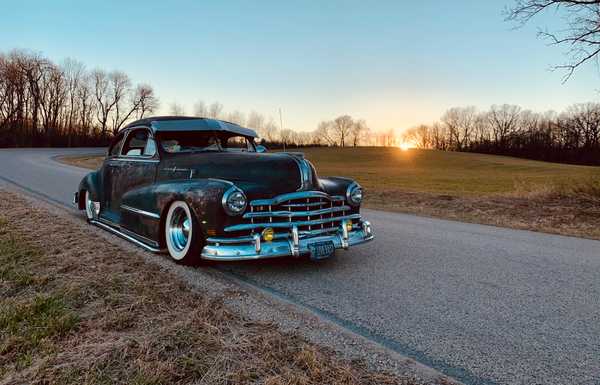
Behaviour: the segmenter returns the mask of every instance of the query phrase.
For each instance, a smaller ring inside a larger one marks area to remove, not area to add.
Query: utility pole
[[[282,116],[282,112],[281,108],[279,108],[280,122],[280,131],[283,135],[283,129]],[[284,153],[286,149],[285,136],[282,136],[283,148]]]

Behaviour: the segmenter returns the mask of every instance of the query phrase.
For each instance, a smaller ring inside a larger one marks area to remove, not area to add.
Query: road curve
[[[308,307],[335,322],[429,366],[469,384],[600,384],[600,242],[595,241],[369,210],[363,210],[364,216],[373,222],[377,237],[375,241],[340,254],[336,258],[320,263],[291,259],[256,262],[217,264],[217,268],[273,293]],[[53,161],[55,155],[99,152],[103,150],[77,149],[20,149],[16,150],[0,150],[0,178],[61,205],[69,206],[72,192],[87,171]]]

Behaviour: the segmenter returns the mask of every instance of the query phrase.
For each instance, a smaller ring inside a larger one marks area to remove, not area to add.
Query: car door
[[[121,214],[122,210],[121,203],[122,196],[128,192],[136,188],[154,183],[157,166],[159,161],[154,140],[148,128],[144,127],[129,129],[125,134],[125,138],[120,150],[120,155],[107,160],[106,165],[106,177],[104,180],[104,186],[106,194],[108,198],[107,206],[106,219],[116,224],[121,224]]]
[[[114,222],[119,218],[115,218],[112,202],[114,194],[113,190],[115,174],[119,172],[119,166],[122,164],[118,160],[121,154],[121,150],[125,137],[126,132],[120,132],[113,141],[103,165],[101,173],[102,187],[101,196],[101,209],[100,218]]]

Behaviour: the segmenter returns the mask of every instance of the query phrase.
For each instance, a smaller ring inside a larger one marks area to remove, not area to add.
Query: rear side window
[[[114,139],[109,150],[109,156],[117,156],[120,154],[120,150],[122,146],[124,135],[125,134],[121,133]]]
[[[182,153],[191,152],[214,151],[219,151],[219,148],[217,140],[213,132],[207,131],[194,131],[190,132],[162,132],[158,134],[158,140],[163,150],[168,153]]]

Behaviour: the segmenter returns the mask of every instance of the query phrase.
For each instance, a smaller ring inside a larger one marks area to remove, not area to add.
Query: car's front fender
[[[145,213],[147,217],[154,217],[156,221],[143,221],[144,228],[134,229],[138,233],[146,235],[160,242],[161,238],[160,230],[166,217],[167,210],[172,202],[180,200],[186,202],[191,208],[204,232],[210,229],[215,229],[221,226],[225,215],[221,203],[223,193],[232,185],[228,182],[214,179],[189,179],[184,180],[173,180],[157,183],[132,190],[123,195],[121,202],[122,223],[127,227],[140,226],[134,223],[133,218],[128,219],[132,212]]]

